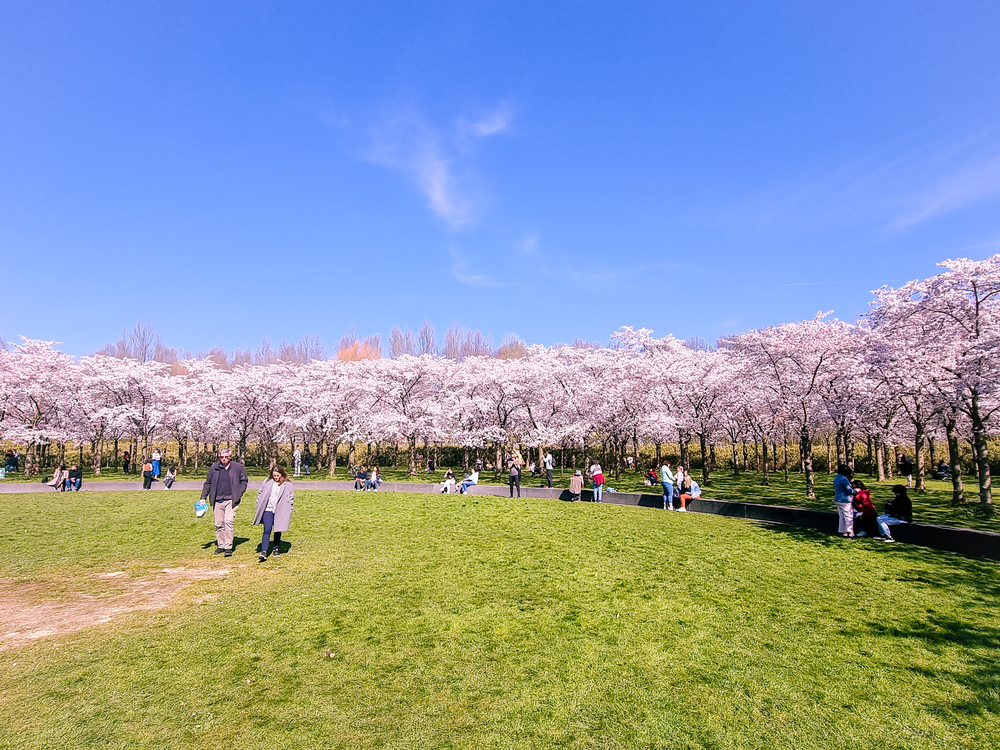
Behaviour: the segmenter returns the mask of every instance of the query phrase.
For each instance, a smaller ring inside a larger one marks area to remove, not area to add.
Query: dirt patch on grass
[[[54,588],[49,584],[17,582],[11,579],[0,578],[0,651],[25,645],[38,639],[65,634],[108,622],[117,616],[130,612],[155,610],[165,607],[176,593],[191,582],[225,577],[230,569],[170,568],[148,577],[131,579],[122,571],[98,574],[96,578],[105,586],[114,585],[117,589],[103,595],[91,595],[73,592],[53,598]]]

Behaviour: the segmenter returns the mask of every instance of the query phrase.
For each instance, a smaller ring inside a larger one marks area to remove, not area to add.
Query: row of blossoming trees
[[[902,444],[918,459],[918,489],[922,489],[926,441],[946,440],[957,502],[964,501],[960,464],[962,445],[970,446],[982,504],[991,504],[988,438],[996,431],[1000,328],[1000,254],[984,261],[950,260],[934,278],[876,291],[870,314],[854,325],[827,317],[745,332],[722,340],[714,351],[689,348],[672,337],[653,338],[651,330],[624,328],[613,335],[610,349],[529,346],[523,356],[507,360],[477,355],[458,361],[430,356],[352,361],[326,360],[241,366],[225,371],[206,359],[187,360],[179,367],[101,355],[74,360],[46,342],[26,340],[11,351],[0,351],[0,438],[34,454],[55,443],[89,444],[92,464],[98,473],[112,441],[128,440],[145,452],[154,441],[176,443],[181,462],[204,445],[225,442],[273,461],[295,436],[317,445],[332,473],[339,445],[390,443],[404,448],[413,473],[419,441],[475,448],[499,459],[503,445],[569,447],[619,463],[630,450],[638,454],[638,445],[677,444],[683,464],[695,444],[700,450],[702,478],[708,483],[718,450],[738,468],[737,446],[758,445],[765,484],[780,443],[786,467],[790,440],[810,498],[814,495],[813,445],[819,434],[835,436],[838,460],[853,462],[857,445],[863,445],[882,477],[891,461],[889,447]]]

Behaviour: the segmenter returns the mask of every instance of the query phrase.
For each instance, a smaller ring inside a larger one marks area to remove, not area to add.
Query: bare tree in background
[[[435,357],[438,353],[435,330],[429,320],[425,319],[418,332],[418,353],[421,355],[428,354]]]
[[[526,344],[515,334],[511,333],[505,335],[497,351],[495,356],[500,359],[521,359],[527,356],[528,350]]]
[[[440,353],[444,358],[460,361],[471,356],[493,356],[493,345],[491,337],[485,335],[479,330],[473,331],[463,328],[456,322],[451,325],[445,335],[444,344]]]
[[[402,330],[397,326],[394,326],[389,336],[388,343],[390,357],[394,359],[404,355],[416,355],[416,349],[412,331],[407,327]]]
[[[358,343],[356,328],[352,326],[352,327],[340,340],[337,347],[338,352],[349,349],[357,343]]]

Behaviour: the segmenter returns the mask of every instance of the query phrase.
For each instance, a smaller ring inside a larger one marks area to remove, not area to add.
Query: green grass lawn
[[[230,568],[228,578],[191,583],[159,611],[125,614],[106,624],[0,652],[0,732],[9,748],[554,748],[985,748],[1000,734],[1000,677],[996,607],[1000,581],[998,564],[906,546],[846,541],[816,533],[704,515],[545,500],[340,492],[300,492],[285,557],[258,565],[253,550],[259,537],[250,524],[252,498],[238,511],[236,556],[227,560],[211,554],[212,521],[193,516],[194,492],[7,495],[0,577],[25,589],[24,604],[83,593],[107,600],[127,581],[96,576],[123,570],[133,580],[166,568]]]

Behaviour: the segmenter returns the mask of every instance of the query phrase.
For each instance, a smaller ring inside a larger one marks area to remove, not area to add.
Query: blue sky
[[[824,309],[850,321],[866,310],[872,288],[933,274],[938,260],[1000,253],[1000,3],[994,2],[520,2],[61,2],[0,0],[0,336],[57,339],[69,353],[87,354],[142,319],[160,331],[168,344],[193,350],[244,347],[317,333],[330,346],[353,326],[362,336],[430,319],[440,334],[454,321],[500,338],[511,332],[532,343],[603,340],[621,324],[703,339],[811,316]]]

